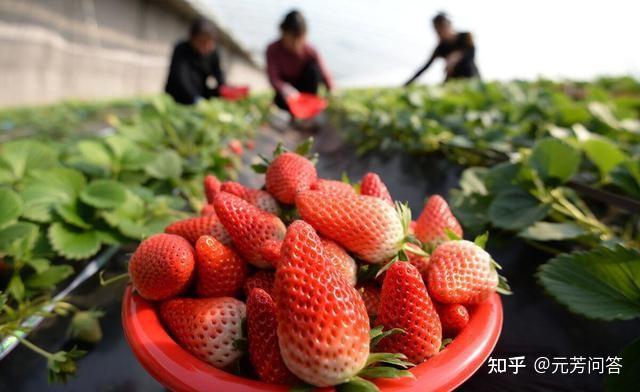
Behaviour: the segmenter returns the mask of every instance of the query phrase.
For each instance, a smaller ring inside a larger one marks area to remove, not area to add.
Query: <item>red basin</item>
[[[122,319],[125,336],[132,350],[139,361],[152,376],[167,388],[174,391],[223,391],[227,392],[288,391],[287,387],[264,383],[239,377],[215,368],[196,358],[176,344],[163,327],[152,304],[133,292],[129,285],[124,294],[122,312]],[[494,294],[484,303],[477,306],[472,310],[469,324],[455,340],[444,350],[434,357],[412,369],[415,379],[381,380],[374,381],[382,391],[451,391],[473,375],[490,355],[500,335],[503,316],[500,295]]]
[[[249,94],[249,86],[235,86],[223,85],[219,87],[220,96],[226,100],[235,101],[240,100],[246,98]]]
[[[309,119],[314,117],[320,113],[326,108],[328,104],[326,100],[313,94],[305,93],[301,93],[287,99],[287,103],[293,116],[299,119]]]

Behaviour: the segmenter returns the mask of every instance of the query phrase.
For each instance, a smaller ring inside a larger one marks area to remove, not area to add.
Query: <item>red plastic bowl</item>
[[[299,119],[309,119],[314,117],[323,111],[327,106],[327,101],[324,99],[313,94],[305,93],[301,93],[287,98],[287,103],[293,116]]]
[[[165,331],[152,304],[133,292],[130,286],[126,289],[123,300],[122,319],[125,336],[132,350],[139,361],[152,376],[167,388],[174,391],[223,391],[227,392],[288,391],[288,387],[265,383],[236,376],[213,367],[193,356],[178,345]],[[381,391],[450,391],[460,385],[478,370],[491,353],[500,335],[503,317],[501,299],[495,294],[472,310],[469,324],[450,345],[436,356],[410,370],[416,379],[375,380]],[[333,390],[324,387],[323,391]]]
[[[249,93],[249,86],[237,86],[221,85],[219,91],[221,97],[227,100],[234,101],[246,98]]]

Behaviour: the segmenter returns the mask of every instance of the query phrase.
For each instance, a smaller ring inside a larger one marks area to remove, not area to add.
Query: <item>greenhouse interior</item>
[[[537,2],[272,0],[0,0],[0,391],[391,391],[640,391],[640,52],[638,48],[640,4],[620,0],[579,3],[542,0]]]

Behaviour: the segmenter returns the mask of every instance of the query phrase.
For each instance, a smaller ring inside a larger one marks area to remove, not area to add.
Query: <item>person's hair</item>
[[[433,16],[432,22],[434,26],[441,26],[447,23],[450,23],[450,20],[447,14],[443,12],[439,12],[434,18]]]
[[[213,23],[206,19],[202,18],[197,18],[199,19],[194,20],[191,25],[189,30],[191,38],[201,35],[205,35],[213,39],[217,39],[217,29]]]
[[[287,33],[291,34],[296,37],[300,37],[306,33],[307,29],[306,21],[302,13],[297,10],[292,10],[286,15],[280,25],[280,29],[283,33]]]

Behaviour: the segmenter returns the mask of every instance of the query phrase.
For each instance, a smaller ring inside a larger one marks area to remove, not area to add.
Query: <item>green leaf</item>
[[[598,168],[602,177],[606,176],[613,168],[628,159],[627,155],[610,140],[602,138],[592,138],[582,143],[582,148],[587,156]]]
[[[124,203],[127,197],[127,189],[120,183],[113,180],[95,180],[88,185],[82,192],[80,195],[82,201],[96,208],[114,208]]]
[[[621,164],[612,170],[611,175],[611,181],[618,187],[629,194],[634,196],[640,199],[640,159],[636,159]]]
[[[11,294],[16,301],[20,301],[24,298],[25,290],[24,284],[19,274],[14,274],[8,284],[6,291]]]
[[[613,249],[602,246],[588,252],[577,252],[560,255],[540,267],[537,276],[547,291],[560,302],[568,307],[572,311],[588,317],[609,320],[617,319],[624,320],[640,317],[640,254],[638,250],[625,248],[617,244]]]
[[[79,171],[68,168],[53,168],[55,169],[33,171],[29,176],[25,182],[25,186],[21,194],[25,206],[23,216],[31,220],[39,222],[47,222],[51,220],[50,210],[54,206],[61,203],[70,203],[74,201],[86,185],[85,177]]]
[[[605,378],[605,390],[608,392],[613,392],[632,391],[637,390],[638,385],[640,385],[640,339],[637,339],[622,350],[622,352],[617,355],[621,360],[617,362],[621,365],[620,374],[608,374]]]
[[[459,185],[464,195],[472,194],[487,195],[488,191],[486,187],[483,179],[487,171],[487,168],[472,167],[467,169],[463,172],[459,182]]]
[[[22,139],[24,140],[13,141],[5,143],[1,146],[0,152],[0,159],[6,167],[10,170],[14,180],[21,180],[29,171],[41,168],[51,168],[57,164],[57,155],[56,151],[45,144],[34,140]]]
[[[519,236],[528,239],[539,241],[559,241],[576,238],[585,235],[590,234],[585,230],[574,222],[554,223],[539,221],[518,233]]]
[[[549,207],[540,203],[539,201],[524,191],[516,189],[501,193],[497,196],[491,204],[489,210],[489,216],[494,226],[509,230],[519,230],[531,225],[545,217],[549,211]]]
[[[79,350],[74,346],[69,352],[59,351],[53,354],[47,361],[48,373],[48,379],[49,383],[61,382],[65,383],[69,376],[75,375],[77,368],[75,361],[86,354],[87,351]]]
[[[370,345],[372,347],[376,347],[379,342],[386,337],[396,334],[401,333],[405,333],[405,331],[399,328],[393,328],[383,332],[380,330],[381,331],[375,335],[377,336],[371,336],[370,339],[371,340]],[[373,330],[370,332],[372,333],[375,331]],[[379,327],[382,328],[382,326]],[[371,355],[370,358],[372,358]]]
[[[54,288],[56,284],[62,281],[74,273],[74,269],[69,265],[56,265],[50,267],[42,272],[32,276],[27,279],[26,284],[29,288],[36,289],[49,289]]]
[[[388,364],[403,368],[406,368],[414,366],[414,364],[407,361],[406,355],[399,353],[370,353],[368,357],[366,362],[365,367],[375,364]],[[405,333],[402,329],[395,328],[390,330],[390,334],[399,333]]]
[[[0,252],[22,259],[25,258],[29,258],[30,254],[39,238],[38,226],[32,223],[24,222],[18,222],[1,230],[0,231]]]
[[[61,223],[57,222],[49,226],[48,237],[50,242],[54,250],[60,255],[69,259],[85,259],[97,253],[100,248],[100,241],[96,231],[81,231],[75,230]]]
[[[382,367],[372,367],[361,370],[358,374],[361,377],[369,379],[382,378],[401,378],[405,377],[412,378],[416,378],[410,371],[401,369],[397,369],[392,367],[380,366]]]
[[[537,142],[533,149],[530,159],[530,163],[544,180],[554,179],[564,183],[576,174],[581,162],[580,152],[575,148],[569,144],[559,139],[552,138],[548,138]]]
[[[0,188],[0,228],[6,227],[8,225],[14,222],[22,213],[23,209],[23,205],[22,201],[18,195],[13,190],[6,188]]]
[[[50,268],[50,264],[49,260],[42,258],[35,258],[33,259],[29,259],[25,260],[26,264],[33,268],[36,273],[41,273],[45,271]]]
[[[359,377],[355,377],[345,383],[335,386],[337,392],[380,392],[377,386],[371,382]]]
[[[176,152],[172,150],[166,150],[157,154],[154,160],[149,163],[145,166],[145,172],[151,177],[159,179],[179,179],[182,173],[182,160]]]
[[[89,229],[92,227],[90,223],[88,223],[82,215],[87,215],[91,212],[91,208],[83,204],[77,203],[73,203],[69,204],[56,204],[55,209],[56,213],[67,223],[82,229]]]
[[[474,239],[474,243],[478,246],[483,249],[485,249],[487,243],[489,238],[489,232],[484,232],[484,233],[478,236]]]

